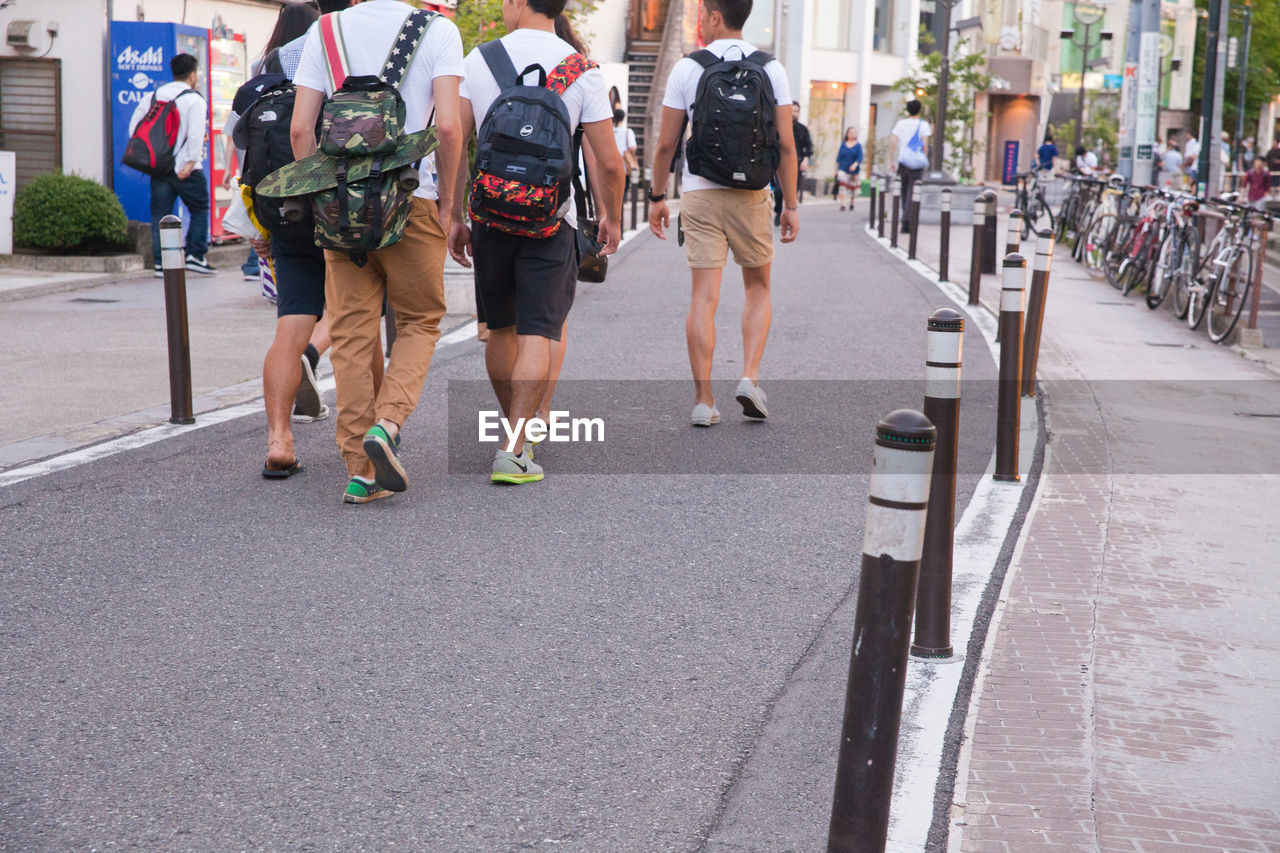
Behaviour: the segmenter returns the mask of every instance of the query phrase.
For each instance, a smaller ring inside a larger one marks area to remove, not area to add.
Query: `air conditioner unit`
[[[7,44],[19,49],[35,49],[39,46],[36,41],[39,32],[37,20],[15,20],[8,23],[6,40]]]

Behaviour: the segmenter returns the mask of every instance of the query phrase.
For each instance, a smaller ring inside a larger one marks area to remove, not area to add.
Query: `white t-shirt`
[[[1198,161],[1201,148],[1200,142],[1197,138],[1191,137],[1185,144],[1183,153],[1184,161]],[[1197,162],[1190,162],[1187,167],[1194,170],[1197,166]]]
[[[664,107],[685,110],[691,122],[698,84],[703,72],[702,66],[686,56],[676,63],[669,75],[663,102]],[[780,106],[789,105],[792,101],[786,69],[775,59],[764,67],[770,79],[776,103]],[[731,50],[739,50],[744,58],[758,49],[748,42],[736,39],[721,39],[708,44],[706,49],[722,59]],[[706,179],[692,174],[686,157],[681,181],[683,191],[726,188]],[[661,176],[655,176],[655,180],[662,181]]]
[[[1182,174],[1182,167],[1183,155],[1178,151],[1176,147],[1170,147],[1161,156],[1161,168],[1172,175],[1178,175]]]
[[[502,37],[501,42],[518,72],[535,63],[549,73],[575,50],[570,44],[547,31],[523,28]],[[602,72],[597,68],[591,68],[570,85],[563,96],[572,128],[576,130],[579,125],[602,121],[612,121],[613,111],[607,95],[607,86]],[[461,95],[471,103],[475,124],[479,128],[493,101],[497,99],[501,90],[478,48],[467,55],[465,62],[465,78],[461,86]],[[566,225],[577,228],[576,205],[571,203],[565,218]],[[531,84],[536,82],[532,74],[528,79]]]
[[[636,136],[632,129],[619,125],[614,128],[615,141],[620,155],[623,154],[628,150],[636,148],[638,144]]]
[[[187,162],[194,162],[196,171],[204,169],[207,104],[197,91],[195,94],[182,97],[177,103],[179,125],[174,148],[174,172]],[[161,85],[151,97],[140,100],[130,120],[129,130],[130,136],[157,99],[160,102],[172,101],[185,91],[194,91],[184,83],[173,81]]]
[[[1078,155],[1075,159],[1075,164],[1078,171],[1085,176],[1093,176],[1097,170],[1098,162],[1097,156],[1091,151],[1086,151],[1083,155]]]
[[[441,16],[431,22],[400,85],[400,91],[406,105],[405,133],[411,133],[425,129],[433,108],[432,80],[446,76],[462,77],[463,71],[462,43],[456,25],[450,20]],[[346,50],[348,71],[352,75],[379,75],[393,42],[413,8],[398,0],[369,0],[341,11],[339,21]],[[309,30],[294,81],[297,86],[320,91],[328,96],[333,94],[318,22]],[[420,184],[414,195],[422,198],[437,199],[434,175],[425,160],[420,172]]]
[[[908,144],[915,135],[918,128],[920,138],[924,148],[923,153],[925,158],[928,159],[928,139],[931,133],[931,128],[928,122],[917,117],[909,117],[898,120],[891,132],[898,140],[897,153],[898,162],[903,163],[904,156],[908,150]],[[908,168],[925,168],[925,166],[919,166],[912,164]]]

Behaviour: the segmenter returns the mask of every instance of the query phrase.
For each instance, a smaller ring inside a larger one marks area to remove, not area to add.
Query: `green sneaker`
[[[407,488],[407,475],[398,457],[397,451],[399,442],[393,439],[381,426],[375,425],[366,434],[363,441],[363,450],[374,465],[376,481],[380,486],[393,492],[404,492]]]
[[[498,450],[494,459],[491,476],[491,482],[495,483],[516,484],[523,484],[542,480],[544,475],[541,466],[537,465],[527,453],[523,453],[519,456],[504,450]]]
[[[364,504],[380,498],[390,497],[393,493],[389,490],[381,486],[374,480],[358,476],[352,476],[346,488],[343,498],[344,502],[354,504]]]

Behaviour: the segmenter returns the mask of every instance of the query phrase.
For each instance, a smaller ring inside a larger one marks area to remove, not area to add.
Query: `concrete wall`
[[[597,4],[585,17],[581,25],[581,36],[587,44],[593,60],[602,63],[615,63],[624,61],[626,50],[629,0],[600,0]]]
[[[35,52],[0,45],[0,56],[33,58],[40,55],[61,61],[62,97],[62,162],[64,171],[75,172],[102,182],[107,155],[104,150],[104,68],[107,27],[107,0],[41,0],[37,3],[23,1],[0,12],[0,31],[12,20],[36,20],[41,39]],[[116,19],[182,23],[209,28],[218,14],[231,30],[244,33],[250,58],[260,54],[278,15],[281,4],[275,0],[187,0],[185,15],[183,0],[113,0],[113,14]],[[60,33],[50,40],[47,27],[55,22]]]

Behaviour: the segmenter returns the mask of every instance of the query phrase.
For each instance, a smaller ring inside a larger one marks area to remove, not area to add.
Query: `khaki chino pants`
[[[417,405],[440,332],[440,323],[446,312],[443,276],[447,240],[438,217],[437,201],[414,197],[403,237],[392,246],[370,252],[364,267],[358,267],[346,254],[326,251],[326,304],[330,314],[331,358],[336,384],[337,404],[336,427],[338,445],[350,476],[373,477],[373,467],[362,448],[364,434],[381,418],[403,425]],[[379,394],[375,398],[370,365],[379,344],[380,322],[384,295],[394,312],[396,336]]]

